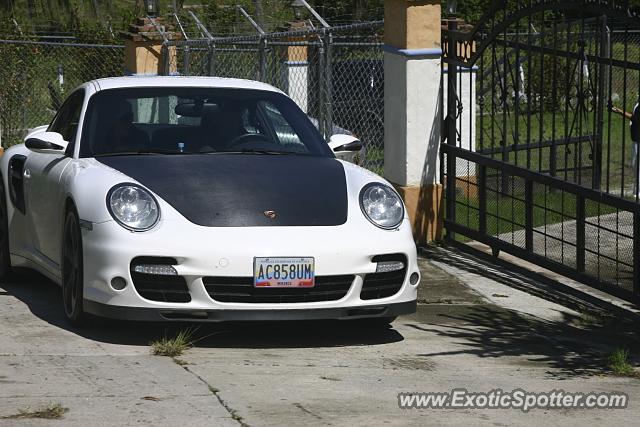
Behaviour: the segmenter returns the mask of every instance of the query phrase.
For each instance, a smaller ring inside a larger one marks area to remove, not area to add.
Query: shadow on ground
[[[390,326],[375,326],[362,321],[320,321],[274,322],[176,323],[162,323],[125,322],[98,318],[89,328],[75,328],[67,322],[62,308],[60,288],[54,283],[35,272],[25,270],[18,272],[14,281],[0,285],[0,296],[12,296],[24,303],[35,316],[56,327],[67,330],[85,338],[100,342],[128,345],[147,346],[152,341],[165,336],[170,337],[187,328],[192,329],[198,347],[223,348],[303,348],[385,344],[404,340],[403,336]]]
[[[505,285],[572,309],[579,312],[590,313],[600,317],[607,317],[611,320],[615,320],[619,325],[624,326],[633,337],[640,332],[636,316],[630,316],[629,312],[605,300],[585,293],[538,273],[499,258],[494,257],[468,245],[456,243],[440,247],[434,246],[420,247],[420,253],[429,259],[445,263]],[[626,300],[625,305],[630,308],[638,308],[632,303]]]
[[[552,322],[488,305],[459,308],[450,314],[440,314],[439,326],[407,322],[408,326],[420,331],[445,337],[455,345],[456,350],[419,354],[425,357],[449,357],[462,354],[469,354],[484,358],[495,358],[514,357],[514,363],[521,364],[529,362],[549,367],[548,375],[556,379],[584,376],[601,375],[606,369],[608,356],[615,348],[626,348],[631,350],[632,354],[638,354],[640,347],[637,341],[627,340],[625,335],[619,335],[607,325],[597,324],[580,324],[585,320],[568,315],[560,322]]]
[[[417,314],[396,320],[395,326],[406,326],[426,334],[424,351],[419,356],[433,358],[469,354],[484,358],[514,357],[514,364],[542,364],[549,367],[549,375],[557,379],[603,374],[607,355],[616,348],[629,348],[634,355],[640,352],[638,341],[629,337],[628,331],[618,330],[619,324],[593,322],[567,315],[561,322],[552,322],[511,311],[488,303],[476,304],[421,304]],[[147,346],[150,342],[163,336],[170,336],[186,328],[193,328],[197,347],[210,348],[305,348],[376,345],[402,341],[404,336],[395,327],[373,327],[364,323],[327,321],[283,322],[241,322],[216,324],[164,323],[138,323],[104,320],[90,328],[77,329],[69,326],[62,311],[60,289],[53,283],[39,275],[30,272],[22,274],[18,282],[3,285],[5,295],[13,296],[23,302],[35,316],[50,324],[94,341],[127,345]],[[448,351],[430,352],[428,344],[435,335],[446,339]]]

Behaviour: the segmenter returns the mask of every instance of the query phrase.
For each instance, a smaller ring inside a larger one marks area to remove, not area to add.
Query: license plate
[[[254,260],[254,286],[264,288],[308,288],[314,286],[314,257],[256,257]]]

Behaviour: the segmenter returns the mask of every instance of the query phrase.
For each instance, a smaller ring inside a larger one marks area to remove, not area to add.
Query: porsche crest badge
[[[267,210],[262,213],[268,218],[271,219],[275,219],[277,218],[277,214],[275,211],[271,210]]]

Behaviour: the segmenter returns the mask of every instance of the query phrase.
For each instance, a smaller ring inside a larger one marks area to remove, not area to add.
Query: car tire
[[[66,213],[63,230],[62,253],[62,295],[64,311],[68,321],[75,326],[86,326],[86,316],[83,310],[83,264],[82,237],[77,213],[72,209]]]
[[[8,219],[7,210],[6,195],[3,182],[1,182],[1,176],[0,178],[0,280],[3,282],[11,278],[12,272],[12,268],[10,258],[9,235]]]

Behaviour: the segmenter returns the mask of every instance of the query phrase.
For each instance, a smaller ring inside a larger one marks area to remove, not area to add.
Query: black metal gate
[[[443,29],[443,92],[441,109],[444,113],[441,171],[446,200],[445,225],[448,238],[461,242],[478,241],[488,245],[495,251],[504,251],[627,299],[637,301],[640,297],[640,195],[638,189],[640,154],[629,122],[640,93],[640,17],[630,10],[626,1],[600,0],[562,0],[516,1],[496,0],[477,24],[472,27],[450,18]]]

